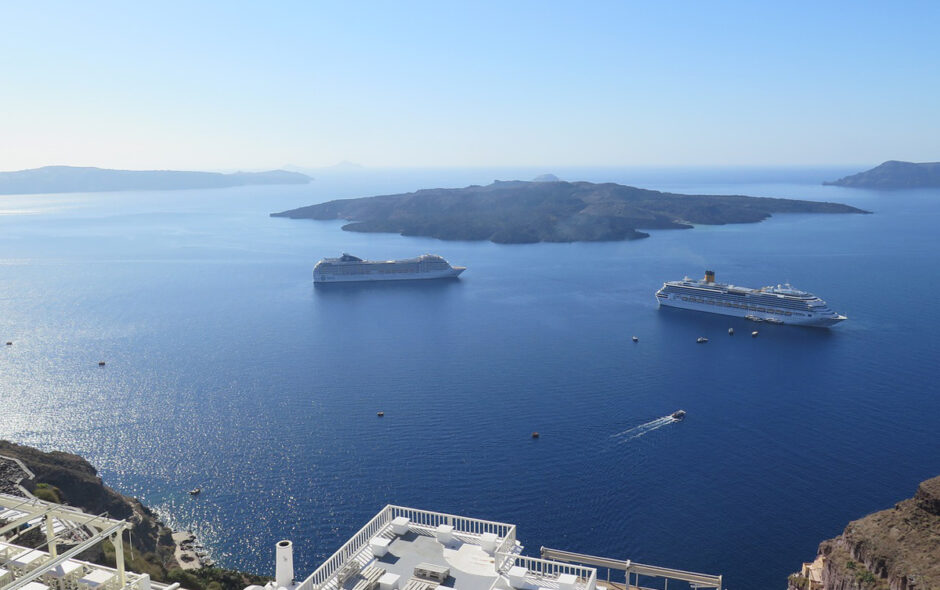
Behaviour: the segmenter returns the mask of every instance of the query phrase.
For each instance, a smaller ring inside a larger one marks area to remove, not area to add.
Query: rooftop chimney
[[[276,545],[276,571],[275,580],[277,588],[289,588],[292,586],[294,577],[292,554],[292,542],[288,540],[281,540]]]

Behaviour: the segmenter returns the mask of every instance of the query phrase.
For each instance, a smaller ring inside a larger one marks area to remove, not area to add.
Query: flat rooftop
[[[638,587],[642,576],[666,580],[679,580],[694,588],[721,588],[721,577],[643,565],[624,560],[609,559],[541,548],[547,559],[522,555],[523,546],[516,539],[516,525],[392,505],[388,505],[308,577],[300,582],[294,579],[292,569],[282,569],[282,563],[291,563],[279,553],[276,579],[267,586],[267,590],[451,590],[603,590],[613,585],[599,578],[596,566],[601,566],[609,581],[612,571],[624,571],[624,583],[620,587]],[[288,541],[278,544],[290,552]],[[637,578],[631,585],[631,574]]]

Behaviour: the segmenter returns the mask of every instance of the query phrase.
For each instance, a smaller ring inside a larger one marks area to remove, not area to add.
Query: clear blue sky
[[[131,168],[223,169],[329,165],[347,159],[367,166],[588,165],[761,165],[876,163],[889,159],[940,161],[940,2],[473,2],[438,1],[428,2],[58,2],[9,2],[0,11],[0,171],[59,164]]]

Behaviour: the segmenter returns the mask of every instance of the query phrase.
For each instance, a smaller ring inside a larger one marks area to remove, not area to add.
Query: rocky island
[[[239,172],[228,174],[209,172],[154,170],[119,170],[90,167],[48,166],[40,168],[10,172],[0,172],[0,194],[25,194],[149,190],[170,190],[220,188],[251,185],[294,184],[307,184],[313,179],[303,174],[281,170],[262,172]]]
[[[450,240],[490,241],[498,243],[518,243],[628,240],[649,237],[640,229],[671,229],[690,228],[694,224],[758,223],[775,213],[868,213],[850,206],[833,203],[733,195],[690,195],[669,193],[610,183],[540,181],[498,181],[486,186],[475,185],[456,189],[428,189],[410,193],[338,200],[271,214],[275,217],[325,220],[344,219],[352,222],[342,227],[347,231],[393,233]]]
[[[840,537],[821,542],[816,561],[803,564],[801,571],[790,576],[788,590],[935,590],[940,587],[940,475],[919,484],[914,498],[899,502],[892,508],[871,514],[848,525]]]
[[[898,161],[887,161],[876,167],[867,171],[848,176],[835,181],[823,182],[824,185],[851,187],[858,188],[891,189],[920,188],[931,188],[940,187],[940,162],[928,163],[917,163]]]

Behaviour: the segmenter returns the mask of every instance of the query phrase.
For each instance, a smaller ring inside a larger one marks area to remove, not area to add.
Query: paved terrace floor
[[[399,588],[403,588],[413,576],[415,566],[421,563],[429,563],[450,568],[450,576],[443,585],[462,590],[490,590],[500,579],[495,572],[493,556],[488,554],[478,545],[456,538],[446,548],[433,535],[416,532],[412,529],[403,536],[396,536],[389,546],[389,552],[380,558],[372,558],[364,564],[384,568],[387,572],[399,575]],[[342,587],[343,590],[352,590],[358,578],[347,581]]]

